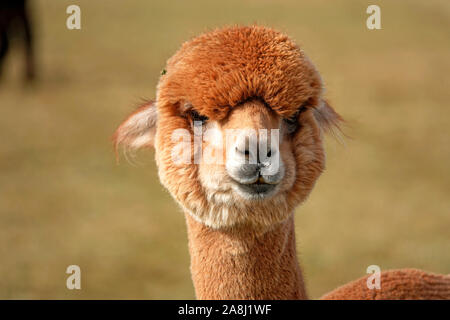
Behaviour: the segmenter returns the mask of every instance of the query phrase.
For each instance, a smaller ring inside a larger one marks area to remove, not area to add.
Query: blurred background
[[[0,299],[68,298],[179,299],[195,298],[190,276],[186,229],[183,214],[159,182],[151,151],[140,154],[138,164],[133,165],[124,160],[116,164],[110,138],[116,127],[142,98],[154,98],[157,81],[166,61],[183,42],[204,31],[224,25],[257,23],[274,27],[288,34],[299,43],[317,66],[325,81],[329,100],[348,122],[346,132],[350,137],[343,145],[331,139],[327,142],[328,161],[327,169],[307,202],[297,210],[296,221],[298,249],[310,297],[316,298],[338,286],[365,274],[367,266],[375,264],[383,269],[413,267],[441,273],[450,273],[450,59],[450,1],[375,1],[381,8],[381,30],[368,30],[366,8],[374,1],[189,1],[101,0],[91,1],[40,0],[30,2],[36,61],[34,82],[24,82],[24,51],[20,41],[13,41],[6,58],[0,83]],[[67,290],[65,269],[72,264],[81,266],[82,290]],[[66,7],[75,3],[81,7],[81,30],[68,30]]]

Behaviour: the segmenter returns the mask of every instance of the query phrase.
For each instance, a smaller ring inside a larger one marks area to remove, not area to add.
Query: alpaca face
[[[205,133],[202,143],[202,149],[204,156],[199,164],[199,179],[210,201],[223,206],[227,203],[248,201],[249,203],[256,202],[262,202],[278,195],[291,188],[295,178],[295,163],[292,150],[291,135],[295,129],[290,124],[259,100],[251,100],[232,109],[227,117],[220,121],[204,121]]]
[[[323,101],[319,107],[302,107],[290,119],[280,116],[256,98],[231,109],[228,115],[219,121],[208,119],[189,107],[189,109],[176,114],[158,114],[155,103],[150,102],[142,106],[125,121],[116,132],[115,143],[133,149],[154,145],[160,178],[162,182],[182,207],[198,220],[213,228],[224,228],[240,225],[247,225],[263,230],[287,218],[293,212],[294,208],[308,196],[325,165],[325,158],[322,140],[323,130],[339,116]],[[252,146],[252,137],[256,144]]]
[[[323,99],[321,80],[313,65],[288,38],[270,29],[258,27],[246,27],[220,30],[199,37],[187,43],[168,61],[167,72],[162,76],[158,85],[157,102],[147,103],[130,116],[118,129],[115,136],[116,146],[122,145],[132,149],[154,145],[160,180],[183,209],[199,221],[213,228],[227,228],[239,226],[266,229],[288,218],[293,212],[295,207],[308,196],[325,165],[322,138],[322,131],[335,125],[340,118]]]

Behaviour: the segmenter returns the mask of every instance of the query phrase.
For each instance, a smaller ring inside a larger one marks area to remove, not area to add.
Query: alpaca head
[[[296,206],[307,197],[324,167],[325,160],[322,139],[322,132],[333,128],[341,119],[324,100],[321,78],[313,65],[300,49],[286,36],[268,28],[253,26],[227,28],[207,33],[183,44],[179,51],[168,60],[166,68],[159,81],[156,102],[147,103],[131,115],[116,131],[115,143],[130,149],[154,146],[160,180],[180,205],[197,220],[212,228],[226,228],[242,226],[263,229],[268,228],[288,218]]]

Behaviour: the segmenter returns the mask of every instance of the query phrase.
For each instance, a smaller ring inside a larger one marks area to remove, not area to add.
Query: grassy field
[[[129,298],[148,299],[195,298],[190,276],[184,216],[158,181],[151,151],[140,155],[140,165],[133,165],[123,161],[117,166],[109,139],[117,125],[142,97],[154,98],[157,80],[166,60],[182,42],[203,31],[222,25],[259,23],[275,27],[290,34],[305,50],[320,70],[327,86],[327,97],[348,122],[346,146],[331,140],[327,141],[328,166],[307,203],[299,208],[296,216],[298,247],[310,296],[316,298],[339,285],[365,274],[367,266],[377,263],[382,269],[415,267],[442,273],[450,273],[450,59],[450,1],[377,1],[381,8],[382,30],[369,31],[365,26],[367,1],[332,2],[328,1],[136,1],[76,1],[82,9],[82,31],[66,29],[66,7],[75,1],[40,0],[32,3],[35,13],[40,80],[31,88],[22,84],[22,52],[16,48],[8,57],[8,67],[0,85],[0,298],[14,299],[55,298]],[[82,290],[66,290],[66,267],[72,264],[80,265],[82,272]]]

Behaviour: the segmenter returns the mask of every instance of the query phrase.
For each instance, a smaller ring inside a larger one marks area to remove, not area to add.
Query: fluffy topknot
[[[293,115],[300,106],[306,103],[311,106],[317,105],[322,88],[321,79],[316,69],[295,43],[287,36],[269,28],[258,26],[246,26],[244,27],[232,27],[216,30],[199,36],[183,44],[176,54],[168,60],[165,74],[161,76],[160,82],[158,86],[158,104],[160,108],[187,103],[192,104],[198,112],[216,120],[222,119],[231,108],[251,98],[259,98],[279,114],[285,116]]]

